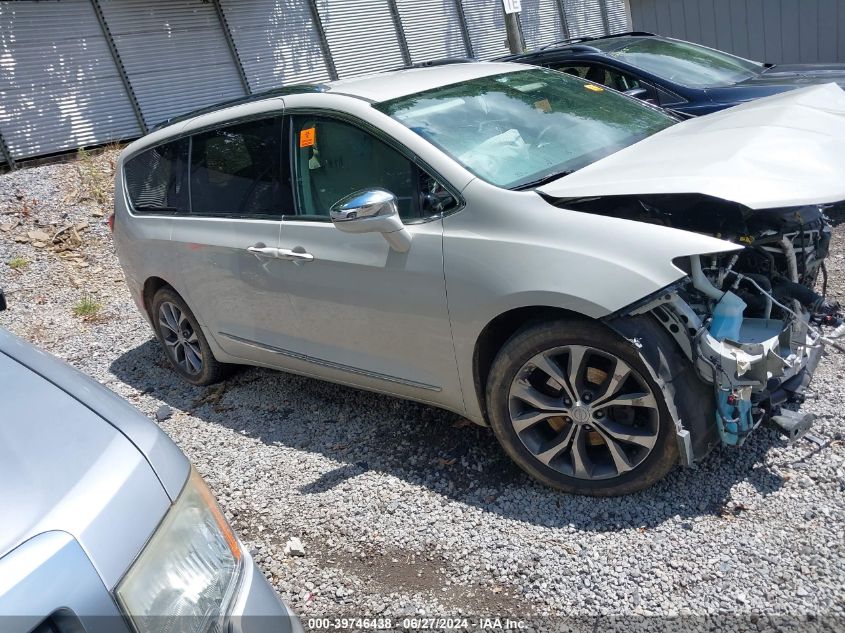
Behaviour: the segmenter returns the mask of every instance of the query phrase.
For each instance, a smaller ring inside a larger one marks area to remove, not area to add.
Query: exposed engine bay
[[[615,196],[554,201],[556,205],[573,210],[656,224],[713,236],[742,246],[742,250],[678,258],[674,262],[688,277],[625,310],[627,315],[653,313],[673,337],[705,383],[713,385],[715,400],[715,419],[720,441],[727,445],[741,445],[751,431],[764,421],[772,421],[792,441],[804,435],[812,424],[812,414],[800,414],[782,405],[800,404],[826,344],[845,350],[845,330],[839,304],[826,300],[827,273],[824,264],[832,236],[825,213],[845,208],[845,203],[778,209],[753,210],[733,202],[697,194],[677,195]]]

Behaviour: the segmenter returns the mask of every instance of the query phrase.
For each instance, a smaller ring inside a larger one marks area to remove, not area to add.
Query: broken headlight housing
[[[192,468],[187,484],[137,559],[117,586],[115,595],[121,607],[131,620],[138,633],[177,631],[188,633],[222,630],[226,612],[230,605],[240,576],[242,557],[239,543],[204,481]]]

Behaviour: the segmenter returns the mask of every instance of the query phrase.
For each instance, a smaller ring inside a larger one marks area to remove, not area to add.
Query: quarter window
[[[292,205],[289,177],[283,175],[281,143],[282,136],[281,117],[231,125],[195,135],[192,140],[190,177],[191,195],[191,213],[197,215],[280,218]]]
[[[420,220],[435,214],[442,213],[456,206],[456,201],[442,185],[419,169],[416,165],[391,146],[352,124],[325,117],[295,116],[293,120],[292,135],[295,169],[295,185],[300,219],[329,220],[330,207],[348,194],[365,189],[382,188],[397,196],[400,217],[406,221]]]
[[[127,161],[124,170],[126,189],[134,211],[138,213],[165,214],[188,213],[188,201],[186,176],[189,144],[188,139],[181,139],[149,149]]]

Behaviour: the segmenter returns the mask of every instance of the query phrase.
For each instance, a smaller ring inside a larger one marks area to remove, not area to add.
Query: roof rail
[[[150,131],[154,131],[175,123],[183,122],[198,116],[226,108],[262,100],[272,98],[302,93],[325,92],[329,88],[323,84],[293,84],[286,86],[275,88],[220,102],[166,119],[153,126]]]
[[[421,68],[439,66],[462,63],[475,63],[479,61],[475,58],[465,57],[448,57],[446,58],[442,58],[415,63],[409,66],[408,68]]]
[[[623,32],[591,37],[578,37],[568,38],[556,41],[541,47],[535,50],[540,51],[561,46],[565,46],[571,44],[586,42],[624,36],[655,36],[654,33],[643,31],[629,31],[627,32]]]

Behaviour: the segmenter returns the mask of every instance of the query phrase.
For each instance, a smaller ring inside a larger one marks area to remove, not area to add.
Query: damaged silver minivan
[[[271,91],[173,120],[123,150],[117,170],[114,239],[132,296],[150,322],[174,370],[194,385],[219,381],[230,364],[261,365],[425,402],[490,425],[507,453],[532,477],[565,491],[597,495],[629,494],[661,479],[676,463],[693,464],[719,443],[738,446],[763,420],[772,420],[795,438],[809,426],[809,416],[780,409],[785,402],[799,402],[823,349],[843,332],[838,307],[824,298],[824,262],[831,238],[824,212],[845,200],[845,94],[836,86],[816,86],[683,123],[637,100],[569,75],[513,64],[478,63],[445,65]]]

